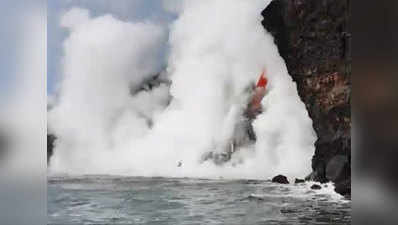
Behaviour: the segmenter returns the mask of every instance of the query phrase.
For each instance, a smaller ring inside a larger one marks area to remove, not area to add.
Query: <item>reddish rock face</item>
[[[324,182],[329,181],[326,175],[326,168],[330,161],[337,155],[347,157],[347,162],[341,170],[337,184],[340,194],[350,192],[351,162],[351,116],[350,109],[351,87],[351,36],[348,30],[348,21],[350,13],[349,6],[349,0],[275,0],[261,13],[264,17],[263,25],[274,37],[280,53],[286,63],[289,73],[297,84],[298,92],[308,111],[318,138],[315,144],[316,149],[312,161],[313,172],[309,178],[318,181]],[[332,170],[328,172],[334,174]]]

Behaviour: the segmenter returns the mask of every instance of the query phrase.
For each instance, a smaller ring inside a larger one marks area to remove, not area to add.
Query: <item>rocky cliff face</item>
[[[313,173],[306,178],[322,182],[332,181],[336,183],[336,191],[342,194],[347,194],[351,192],[351,117],[350,113],[351,69],[350,47],[351,37],[348,31],[349,7],[349,0],[274,0],[262,13],[264,17],[263,26],[273,34],[281,55],[286,62],[290,74],[297,85],[299,94],[306,106],[319,139],[315,143],[316,150],[312,160]]]

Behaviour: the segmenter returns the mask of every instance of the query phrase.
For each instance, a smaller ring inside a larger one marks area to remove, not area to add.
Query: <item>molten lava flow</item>
[[[265,71],[264,70],[260,76],[254,91],[254,94],[248,106],[247,110],[246,115],[249,119],[253,119],[259,114],[263,111],[262,110],[261,102],[264,97],[266,93],[266,89],[268,82],[268,80],[265,75]]]
[[[257,87],[265,88],[268,82],[267,78],[265,76],[265,72],[264,70],[262,74],[261,74],[256,86]]]
[[[232,154],[235,152],[241,147],[252,145],[256,140],[256,135],[253,129],[252,123],[256,116],[262,113],[262,107],[261,102],[264,97],[266,93],[266,89],[268,81],[265,75],[265,71],[263,71],[259,78],[257,83],[253,90],[254,92],[244,114],[244,119],[238,121],[235,125],[233,135],[228,139],[228,143],[222,143],[221,145],[222,151],[217,153],[212,151],[205,154],[203,161],[210,159],[219,165],[228,162],[231,158]]]

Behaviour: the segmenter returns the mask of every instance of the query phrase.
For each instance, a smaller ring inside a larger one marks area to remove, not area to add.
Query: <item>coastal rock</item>
[[[335,183],[335,191],[340,194],[346,196],[350,196],[351,194],[351,181],[349,180],[345,180],[340,182]]]
[[[286,176],[280,175],[276,175],[278,176],[275,176],[272,180],[273,183],[288,184],[289,184],[289,181],[288,181]]]
[[[319,190],[323,187],[319,186],[321,185],[315,184],[310,187],[310,188],[314,190]]]
[[[337,155],[331,159],[328,163],[326,167],[326,170],[325,175],[328,180],[335,182],[339,181],[339,178],[341,177],[345,177],[349,174],[345,174],[348,173],[347,168],[349,168],[348,164],[348,160],[346,156],[342,155]]]
[[[304,179],[300,179],[296,178],[295,180],[295,184],[303,183],[306,181]]]
[[[312,161],[313,172],[305,178],[323,183],[331,181],[339,183],[351,184],[351,114],[350,110],[351,88],[351,37],[348,27],[350,12],[349,0],[273,0],[262,13],[264,17],[262,23],[265,29],[271,33],[282,57],[285,61],[290,75],[297,84],[298,93],[304,103],[313,122],[314,129],[318,138],[315,144],[315,151]],[[341,194],[351,189],[336,188],[337,192]],[[346,158],[340,158],[335,159],[336,156],[343,156]]]

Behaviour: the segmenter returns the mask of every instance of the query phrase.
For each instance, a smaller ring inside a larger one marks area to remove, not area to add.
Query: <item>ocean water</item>
[[[333,184],[325,184],[321,190],[310,190],[311,183],[282,185],[273,183],[269,181],[249,180],[216,180],[181,178],[155,178],[108,176],[81,176],[77,177],[63,176],[53,176],[48,178],[48,224],[135,224],[180,225],[220,224],[237,225],[268,224],[351,224],[351,201],[333,192]]]

